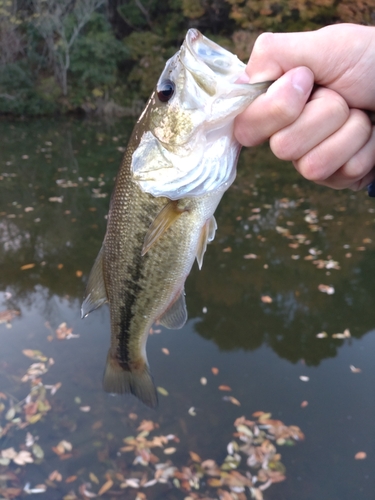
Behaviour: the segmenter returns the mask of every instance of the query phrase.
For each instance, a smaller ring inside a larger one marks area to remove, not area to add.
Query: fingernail
[[[235,83],[242,84],[248,84],[250,81],[250,79],[246,72],[245,72],[239,76],[235,82]]]
[[[309,94],[311,91],[313,84],[310,73],[304,69],[297,69],[291,76],[291,81],[293,86],[296,90],[304,95]]]

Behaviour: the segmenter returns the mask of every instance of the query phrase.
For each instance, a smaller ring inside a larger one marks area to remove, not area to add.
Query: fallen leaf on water
[[[82,277],[83,273],[81,270],[77,270],[75,274],[76,274],[77,277]]]
[[[206,385],[207,383],[207,379],[205,377],[201,377],[200,382],[202,385]]]
[[[161,349],[162,351],[165,355],[169,355],[170,353],[168,349],[167,348],[163,348]]]
[[[17,456],[13,458],[13,462],[21,466],[26,464],[27,463],[33,463],[34,460],[33,459],[30,452],[26,451],[20,451],[17,455]]]
[[[224,391],[230,391],[232,390],[230,386],[224,385],[220,385],[218,388],[219,390]]]
[[[44,362],[47,361],[48,358],[42,354],[42,352],[38,350],[24,349],[22,352],[24,355],[32,359],[37,360]]]
[[[189,453],[192,460],[199,463],[202,461],[200,456],[196,453],[192,451],[189,452]]]
[[[341,339],[345,339],[346,337],[344,333],[334,333],[336,334],[332,334],[332,338]]]
[[[59,197],[50,197],[49,200],[50,202],[54,202],[61,203],[63,202],[63,196]]]
[[[262,297],[261,295],[261,301],[264,303],[272,303],[273,301],[271,297],[267,295],[263,295]]]
[[[176,448],[172,447],[171,447],[164,449],[164,454],[168,455],[173,454],[177,451]]]
[[[29,263],[31,264],[26,264],[20,267],[22,268],[19,269],[23,270],[26,270],[34,268],[36,264],[34,263]]]
[[[317,334],[316,337],[319,338],[325,338],[329,335],[325,332],[321,332]]]
[[[139,426],[138,425],[137,431],[143,432],[144,431],[150,432],[156,428],[160,427],[159,426],[159,425],[151,420],[143,420]]]
[[[334,294],[335,290],[334,287],[322,284],[321,283],[318,287],[318,290],[329,295],[330,295]]]
[[[71,483],[77,480],[77,476],[76,475],[72,475],[72,476],[67,477],[65,481],[67,483]]]
[[[98,496],[100,496],[102,495],[110,489],[113,485],[113,481],[110,479],[105,483],[104,483],[102,487],[100,489],[98,493]]]
[[[304,400],[306,401],[304,401],[301,403],[301,407],[304,408],[308,406],[308,401]]]
[[[80,411],[84,412],[88,412],[92,409],[91,408],[90,406],[81,406],[80,409]]]
[[[302,375],[299,377],[301,381],[306,382],[308,382],[310,380],[308,376],[302,376]]]
[[[50,481],[55,481],[59,482],[62,481],[62,477],[61,473],[60,473],[56,470],[54,470],[54,471],[50,473],[49,478]]]
[[[15,310],[7,310],[5,311],[1,311],[0,314],[0,323],[10,323],[16,316],[20,315],[20,312]]]
[[[350,370],[354,373],[360,373],[362,370],[359,368],[354,367],[356,366],[350,365]]]
[[[164,388],[159,386],[158,385],[157,390],[160,394],[164,396],[168,396],[169,394],[167,390]]]
[[[249,253],[251,254],[247,254],[242,257],[245,259],[256,259],[258,258],[256,254],[255,254]]]
[[[217,375],[219,373],[219,369],[215,367],[212,367],[211,370],[214,375]]]
[[[232,252],[232,248],[231,247],[227,247],[222,250],[224,253],[228,253]]]
[[[26,483],[25,488],[24,486],[24,491],[29,494],[36,494],[43,493],[47,490],[47,486],[43,484],[36,485],[34,488],[30,488],[30,483]]]
[[[90,480],[95,483],[98,484],[99,484],[99,480],[95,474],[91,472],[90,471],[89,476]]]
[[[367,458],[367,456],[366,452],[358,452],[356,453],[354,458],[357,460],[362,460]]]
[[[228,401],[235,405],[240,406],[241,406],[241,402],[240,404],[239,400],[232,396],[224,396],[223,399],[224,401]]]
[[[195,407],[191,407],[190,409],[189,407],[188,413],[192,416],[196,416],[196,414]]]

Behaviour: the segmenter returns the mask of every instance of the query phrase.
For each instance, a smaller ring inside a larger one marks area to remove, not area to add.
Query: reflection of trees
[[[128,122],[115,130],[109,125],[83,122],[54,122],[47,119],[36,122],[15,124],[9,129],[5,123],[0,125],[3,141],[2,159],[3,163],[0,172],[0,289],[11,288],[14,300],[21,300],[26,304],[28,295],[38,287],[49,293],[49,298],[55,295],[74,299],[82,297],[84,285],[75,272],[80,271],[87,276],[101,243],[105,229],[105,216],[108,210],[109,196],[95,199],[93,189],[109,194],[121,155],[117,148],[125,145],[130,130]],[[61,179],[69,180],[77,186],[64,188],[55,182]],[[32,263],[36,265],[33,269],[21,271],[21,266]],[[62,203],[50,202],[49,197],[63,197]],[[21,159],[26,154],[29,159]],[[111,137],[118,137],[116,142]]]
[[[295,362],[303,358],[307,363],[316,364],[325,357],[335,356],[341,341],[329,338],[317,342],[316,334],[325,329],[329,335],[350,328],[352,335],[359,337],[374,325],[373,309],[374,291],[370,270],[374,267],[372,250],[361,251],[371,232],[369,225],[373,225],[372,204],[364,193],[336,192],[314,186],[302,179],[287,165],[267,156],[265,148],[245,153],[252,162],[253,168],[240,167],[240,174],[235,185],[227,194],[218,211],[218,229],[216,239],[208,249],[202,271],[192,273],[187,284],[189,316],[199,316],[203,320],[195,325],[198,333],[213,340],[223,349],[255,349],[265,342],[281,356]],[[316,259],[339,261],[341,270],[318,269],[311,261],[304,261],[311,247],[323,252]],[[275,225],[289,228],[291,235],[304,234],[311,243],[290,249],[289,244],[297,242],[295,238],[288,238],[275,231]],[[319,232],[305,220],[306,210],[313,209],[317,211]],[[337,289],[334,295],[328,296],[317,290],[320,283],[331,284]],[[272,304],[262,303],[261,295],[270,295],[273,300]],[[260,208],[259,219],[247,220],[254,216],[253,208]],[[242,257],[251,253],[256,254],[259,259],[247,260]],[[361,330],[356,328],[357,317],[361,317]],[[208,306],[208,314],[202,314],[202,306]],[[333,214],[333,219],[324,220],[326,214]],[[292,260],[291,255],[300,255],[299,260]],[[229,247],[233,250],[227,253],[221,250]],[[350,250],[352,257],[345,256]],[[288,226],[287,221],[295,225]],[[342,247],[349,244],[349,249]]]
[[[223,349],[255,349],[266,343],[281,356],[294,362],[304,358],[308,364],[318,364],[322,359],[335,355],[342,341],[329,338],[317,341],[316,334],[324,329],[330,334],[349,328],[353,336],[359,337],[374,326],[373,309],[374,288],[371,278],[375,273],[375,263],[372,250],[359,251],[357,247],[371,247],[367,239],[373,230],[373,201],[360,193],[355,195],[316,187],[300,178],[288,164],[279,162],[264,148],[244,151],[237,182],[225,196],[217,214],[219,227],[215,241],[208,247],[202,271],[193,270],[186,286],[189,318],[199,317],[196,327],[198,334],[214,341]],[[44,314],[52,314],[55,297],[69,298],[76,305],[83,295],[84,284],[102,241],[109,198],[93,198],[93,188],[110,193],[121,156],[117,146],[123,147],[130,130],[128,124],[112,126],[87,122],[63,122],[39,121],[32,123],[17,123],[10,129],[0,122],[0,131],[4,137],[0,175],[0,290],[9,289],[13,295],[13,307],[29,306],[37,295]],[[304,260],[312,247],[322,252],[317,258],[328,259],[329,255],[340,264],[341,270],[317,269],[313,262]],[[307,210],[316,209],[318,232],[305,219]],[[316,289],[320,283],[333,285],[337,292],[330,297]],[[289,244],[296,244],[296,234],[302,234],[311,242],[292,249]],[[55,182],[60,179],[76,183],[76,187],[65,188]],[[48,198],[63,195],[63,203],[51,203]],[[269,295],[274,301],[270,304],[261,302],[261,295]],[[288,229],[291,235],[276,232],[275,225]],[[20,271],[21,265],[35,263],[35,268]],[[256,254],[259,258],[246,260],[243,255]],[[356,317],[361,317],[360,329],[356,328]],[[300,260],[292,260],[291,255],[300,255]],[[75,276],[78,270],[83,272],[83,278]],[[208,308],[207,314],[201,313],[204,306]],[[334,219],[323,219],[329,213]],[[25,207],[33,207],[33,211],[25,211]],[[231,253],[222,251],[231,246]],[[24,155],[30,156],[27,160],[20,159]],[[345,256],[350,250],[352,258]]]

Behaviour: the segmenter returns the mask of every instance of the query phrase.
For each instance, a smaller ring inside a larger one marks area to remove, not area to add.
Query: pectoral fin
[[[164,313],[159,319],[159,323],[167,328],[172,329],[179,329],[183,327],[186,322],[187,318],[187,312],[185,300],[185,294],[183,289],[177,299]]]
[[[103,272],[103,247],[102,247],[97,257],[93,267],[90,273],[85,293],[84,300],[81,307],[81,318],[85,318],[89,313],[99,307],[108,300],[104,281]]]
[[[173,222],[177,220],[185,210],[178,207],[178,200],[168,202],[166,206],[161,210],[150,226],[146,235],[145,238],[142,251],[142,256],[146,254],[148,251],[173,223]]]
[[[201,269],[203,262],[203,258],[207,247],[207,243],[213,241],[217,227],[216,221],[213,215],[206,223],[203,227],[199,239],[198,246],[196,254],[197,264],[198,262],[199,269]]]

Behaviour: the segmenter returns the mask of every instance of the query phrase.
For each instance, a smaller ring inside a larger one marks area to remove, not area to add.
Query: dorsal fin
[[[99,307],[108,300],[103,273],[103,245],[100,251],[90,273],[81,309],[81,318],[85,318],[89,313]]]
[[[173,223],[175,221],[176,221],[185,210],[178,207],[178,200],[174,201],[169,201],[166,206],[162,209],[151,224],[146,234],[143,246],[142,252],[142,256],[146,254],[148,251]]]
[[[163,314],[159,319],[159,323],[167,328],[172,329],[179,329],[183,327],[186,322],[187,318],[187,312],[185,298],[185,293],[183,288],[177,299]]]
[[[196,258],[200,270],[203,263],[203,258],[207,247],[207,243],[213,241],[217,227],[216,221],[213,215],[211,218],[207,220],[201,231],[200,237],[199,238],[198,245],[196,253]]]

